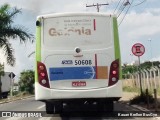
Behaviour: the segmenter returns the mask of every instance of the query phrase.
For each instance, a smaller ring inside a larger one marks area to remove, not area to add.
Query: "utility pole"
[[[96,3],[98,4],[88,5],[86,3],[86,7],[96,7],[97,8],[97,12],[99,12],[100,7],[104,5],[110,5],[108,3],[106,4],[102,4]]]
[[[147,40],[150,41],[150,46],[151,56],[151,60],[152,58],[152,40],[151,39]],[[151,61],[152,65],[153,68],[153,61]]]
[[[138,56],[139,66],[139,70],[138,68],[139,72],[139,76],[140,86],[141,98],[143,93],[142,86],[142,79],[141,74],[140,61],[140,56]]]

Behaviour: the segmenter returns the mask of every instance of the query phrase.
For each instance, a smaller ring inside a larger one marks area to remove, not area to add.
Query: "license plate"
[[[72,83],[72,87],[79,87],[86,86],[86,82],[84,81],[75,81],[73,82]]]

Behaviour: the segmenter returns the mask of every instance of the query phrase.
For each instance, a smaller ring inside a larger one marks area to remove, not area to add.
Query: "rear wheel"
[[[54,112],[52,113],[57,114],[61,114],[63,109],[63,105],[62,102],[55,102],[54,105]]]
[[[111,112],[112,112],[114,108],[113,101],[109,100],[102,100],[104,101],[99,101],[97,105],[97,111],[102,112],[106,112],[104,113],[108,112],[106,113]]]
[[[8,96],[8,92],[4,92],[3,94],[2,92],[2,98],[7,98]]]
[[[113,112],[114,108],[114,106],[113,101],[106,101],[105,103],[104,101],[103,108],[104,112]]]
[[[4,95],[3,98],[8,98],[8,96],[6,95]]]
[[[46,102],[46,113],[49,114],[53,114],[54,107],[52,103],[48,102]]]
[[[46,101],[46,113],[49,114],[61,114],[63,109],[63,105],[62,102],[56,101],[57,102],[52,102]]]

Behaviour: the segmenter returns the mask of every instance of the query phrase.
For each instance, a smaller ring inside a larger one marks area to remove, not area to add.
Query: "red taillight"
[[[119,77],[119,60],[118,59],[116,60],[111,63],[110,70],[109,78],[109,82],[108,86],[114,85],[117,81],[118,83]]]
[[[40,72],[41,77],[45,77],[45,73],[43,71],[41,74]]]
[[[114,70],[113,72],[112,70],[112,74],[115,75],[118,73]]]
[[[41,65],[38,67],[40,70],[44,70],[46,68],[42,65]]]
[[[37,66],[38,76],[38,81],[41,85],[45,87],[50,88],[49,83],[49,81],[46,68],[44,64],[40,62],[37,62]]]

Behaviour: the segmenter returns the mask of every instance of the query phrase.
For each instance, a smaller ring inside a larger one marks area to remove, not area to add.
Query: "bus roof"
[[[40,15],[37,17],[37,19],[40,18],[44,17],[43,18],[57,17],[63,17],[66,16],[64,17],[69,16],[82,16],[86,15],[99,16],[103,16],[116,17],[116,15],[113,15],[105,13],[91,12],[65,12],[61,13],[54,13],[50,14]]]

